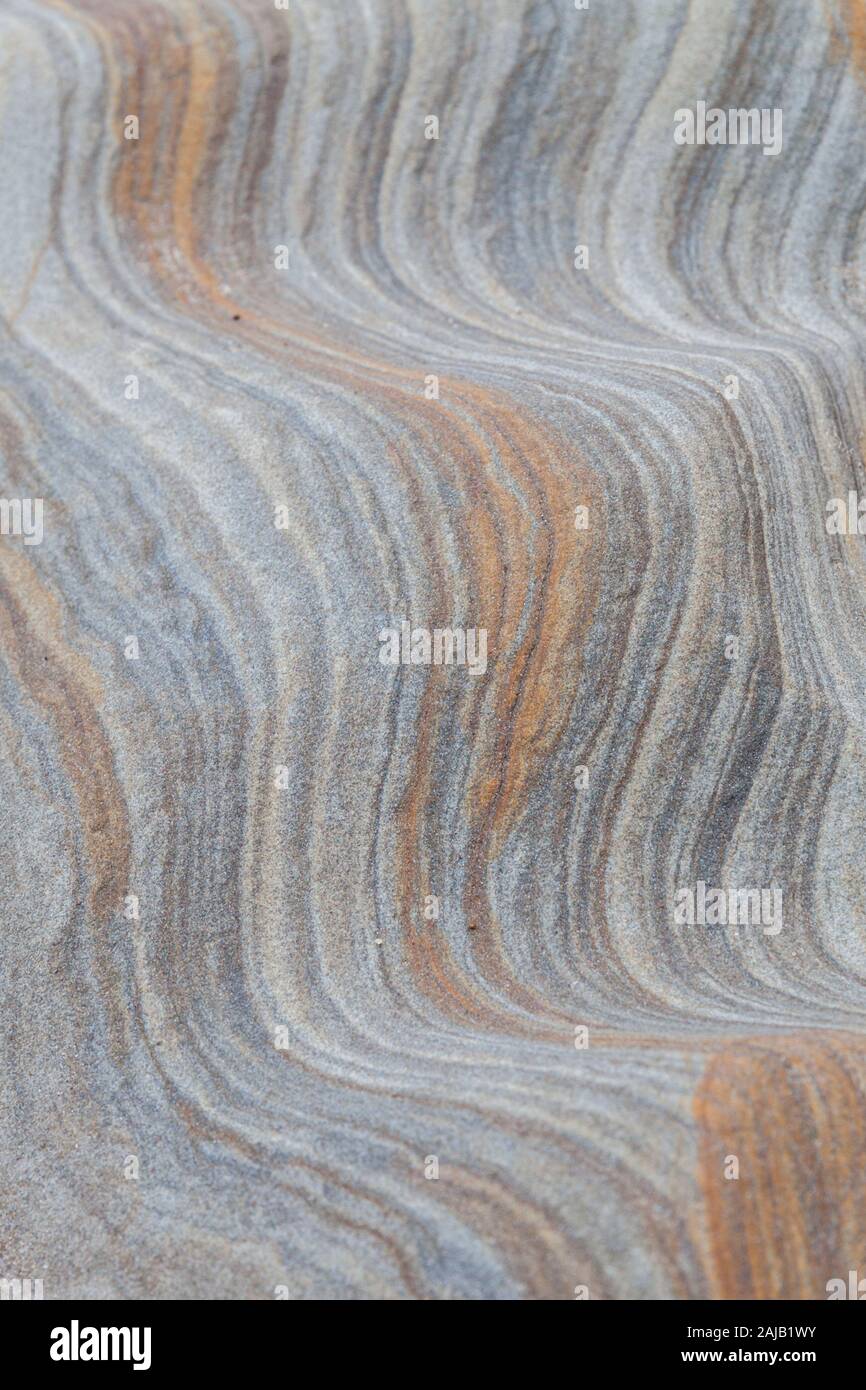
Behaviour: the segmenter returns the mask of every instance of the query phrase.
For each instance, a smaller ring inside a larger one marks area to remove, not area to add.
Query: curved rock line
[[[857,4],[607,0],[580,12],[564,0],[356,0],[10,0],[0,15],[2,499],[44,499],[43,540],[2,524],[0,567],[3,1074],[0,1275],[43,1278],[48,1297],[432,1299],[817,1298],[863,1260],[866,920],[864,560],[860,536],[827,530],[827,503],[864,492],[864,33]],[[780,149],[675,142],[677,111],[782,111]],[[487,665],[380,661],[381,631],[485,630]],[[782,891],[782,922],[675,922],[678,893],[704,914],[709,893]]]

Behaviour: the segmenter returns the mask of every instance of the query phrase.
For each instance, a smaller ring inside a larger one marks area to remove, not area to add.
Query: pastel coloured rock
[[[45,1297],[394,1300],[826,1298],[832,1282],[865,1271],[866,595],[860,504],[865,497],[866,232],[863,224],[866,31],[847,2],[479,0],[7,0],[0,10],[0,316],[0,733],[1,1277],[43,1280]]]

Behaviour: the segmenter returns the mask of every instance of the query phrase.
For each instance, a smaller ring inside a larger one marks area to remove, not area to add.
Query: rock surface
[[[0,535],[0,866],[2,870],[2,1275],[44,1279],[46,1297],[432,1299],[824,1298],[827,1281],[862,1265],[866,1246],[866,876],[866,567],[862,537],[828,532],[826,504],[864,485],[866,301],[866,30],[848,0],[605,0],[292,0],[287,12],[266,0],[6,0],[0,12],[0,451],[4,499],[44,499],[44,536]],[[676,143],[675,112],[698,105],[784,112],[783,146]],[[380,661],[382,631],[484,629],[487,666]],[[713,889],[782,891],[782,920],[680,924],[675,905]]]

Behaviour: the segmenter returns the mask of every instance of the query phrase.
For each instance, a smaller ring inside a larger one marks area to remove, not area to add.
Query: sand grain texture
[[[827,534],[825,502],[866,486],[866,46],[862,6],[852,0],[605,0],[371,0],[159,0],[6,0],[0,11],[0,492],[46,499],[43,544],[0,536],[0,830],[2,1027],[0,1275],[44,1278],[46,1297],[299,1299],[570,1299],[579,1284],[599,1299],[824,1298],[827,1279],[866,1269],[866,740],[866,595],[863,538]],[[785,929],[673,927],[674,892],[695,882],[784,888]],[[379,630],[401,622],[488,629],[488,671],[380,664]],[[674,110],[697,102],[784,110],[784,150],[675,145]]]

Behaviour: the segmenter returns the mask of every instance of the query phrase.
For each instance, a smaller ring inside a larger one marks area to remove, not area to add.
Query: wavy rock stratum
[[[142,0],[6,0],[0,12],[0,312],[2,319],[0,610],[3,1087],[0,1276],[44,1279],[45,1297],[312,1299],[823,1299],[829,1280],[866,1272],[866,551],[857,527],[866,434],[866,13],[858,0],[467,0]],[[723,143],[716,111],[756,112],[740,143]],[[458,662],[463,631],[486,644],[485,660]],[[829,525],[832,498],[852,506],[853,528]],[[760,113],[779,113],[780,149],[765,140]],[[694,112],[694,144],[674,138],[681,111]]]

